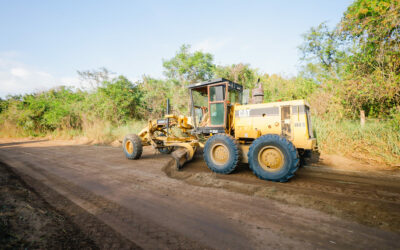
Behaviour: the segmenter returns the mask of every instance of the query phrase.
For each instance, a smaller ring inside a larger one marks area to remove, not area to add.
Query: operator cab
[[[243,86],[223,78],[220,78],[204,82],[193,84],[189,86],[191,101],[191,114],[194,127],[193,132],[197,134],[224,133],[228,130],[228,121],[231,107],[235,104],[241,104],[242,98]]]

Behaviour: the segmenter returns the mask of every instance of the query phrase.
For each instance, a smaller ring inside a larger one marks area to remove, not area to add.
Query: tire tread
[[[142,154],[143,150],[142,142],[140,137],[136,134],[129,134],[127,135],[126,135],[123,141],[123,149],[125,154],[128,159],[135,160],[140,158]],[[133,146],[133,151],[132,155],[127,152],[125,148],[125,143],[128,139],[129,140],[132,142]]]
[[[259,169],[255,168],[252,164],[249,164],[250,168],[257,177],[261,179],[278,182],[286,182],[293,177],[298,169],[299,158],[297,152],[296,148],[294,146],[290,141],[285,138],[275,134],[266,134],[256,139],[251,145],[249,149],[248,154],[249,163],[250,163],[251,153],[254,149],[254,147],[260,142],[258,141],[271,140],[277,140],[288,149],[290,155],[293,160],[293,162],[289,170],[286,175],[278,179],[270,179],[263,176]]]
[[[239,142],[232,136],[231,135],[223,134],[216,134],[207,140],[203,153],[203,157],[205,160],[208,167],[214,172],[222,174],[229,174],[233,172],[235,170],[241,159],[241,155]],[[234,152],[233,154],[234,160],[227,168],[221,169],[220,169],[213,167],[213,163],[209,161],[207,156],[206,155],[208,152],[208,148],[213,141],[215,141],[216,140],[221,140],[226,141],[231,148],[233,148]]]

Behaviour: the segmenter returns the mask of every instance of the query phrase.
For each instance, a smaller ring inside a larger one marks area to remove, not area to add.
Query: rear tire
[[[203,155],[206,163],[209,168],[214,172],[222,174],[229,174],[234,171],[237,166],[239,162],[240,156],[240,149],[238,144],[236,140],[232,136],[224,134],[216,134],[207,140],[204,149]]]
[[[128,134],[130,135],[126,135],[123,141],[123,150],[125,154],[125,156],[129,159],[138,159],[140,158],[142,154],[143,148],[141,140],[139,136],[135,134]]]
[[[298,168],[299,158],[296,149],[292,143],[285,138],[278,135],[268,134],[260,137],[253,142],[249,148],[248,157],[250,167],[254,174],[261,179],[278,182],[286,182],[293,177]]]

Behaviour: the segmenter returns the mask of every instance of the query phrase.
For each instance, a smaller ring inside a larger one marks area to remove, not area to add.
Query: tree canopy
[[[213,76],[215,66],[213,62],[213,56],[209,53],[204,53],[200,51],[190,52],[190,45],[185,45],[184,43],[174,57],[168,60],[163,60],[164,74],[170,79],[177,80],[182,83],[192,83],[200,81],[210,80]]]
[[[310,75],[315,78],[338,99],[340,104],[349,117],[357,117],[359,110],[364,110],[370,117],[383,117],[388,115],[400,105],[400,1],[355,0],[346,10],[341,21],[335,28],[331,29],[324,23],[312,28],[303,36],[304,42],[300,49],[303,54],[302,60],[307,63],[305,70],[305,75]]]

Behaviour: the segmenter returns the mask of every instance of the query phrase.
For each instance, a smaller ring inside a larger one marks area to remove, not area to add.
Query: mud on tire
[[[141,140],[139,136],[135,134],[128,134],[130,135],[126,135],[123,141],[122,147],[126,157],[129,159],[138,159],[140,158],[142,154],[143,148]]]
[[[229,135],[223,134],[216,134],[209,138],[206,143],[204,149],[203,156],[208,168],[217,173],[224,174],[228,174],[234,171],[238,164],[241,156],[240,152],[240,148],[237,141],[233,137]]]
[[[285,138],[278,135],[271,134],[267,134],[260,137],[253,142],[249,148],[248,157],[250,168],[258,178],[265,180],[280,182],[286,182],[293,177],[298,168],[299,158],[296,149],[292,143]],[[275,169],[271,168],[260,161],[260,157],[262,159],[264,150],[269,150],[269,148],[273,149],[275,153],[282,156],[283,160],[279,167]]]

